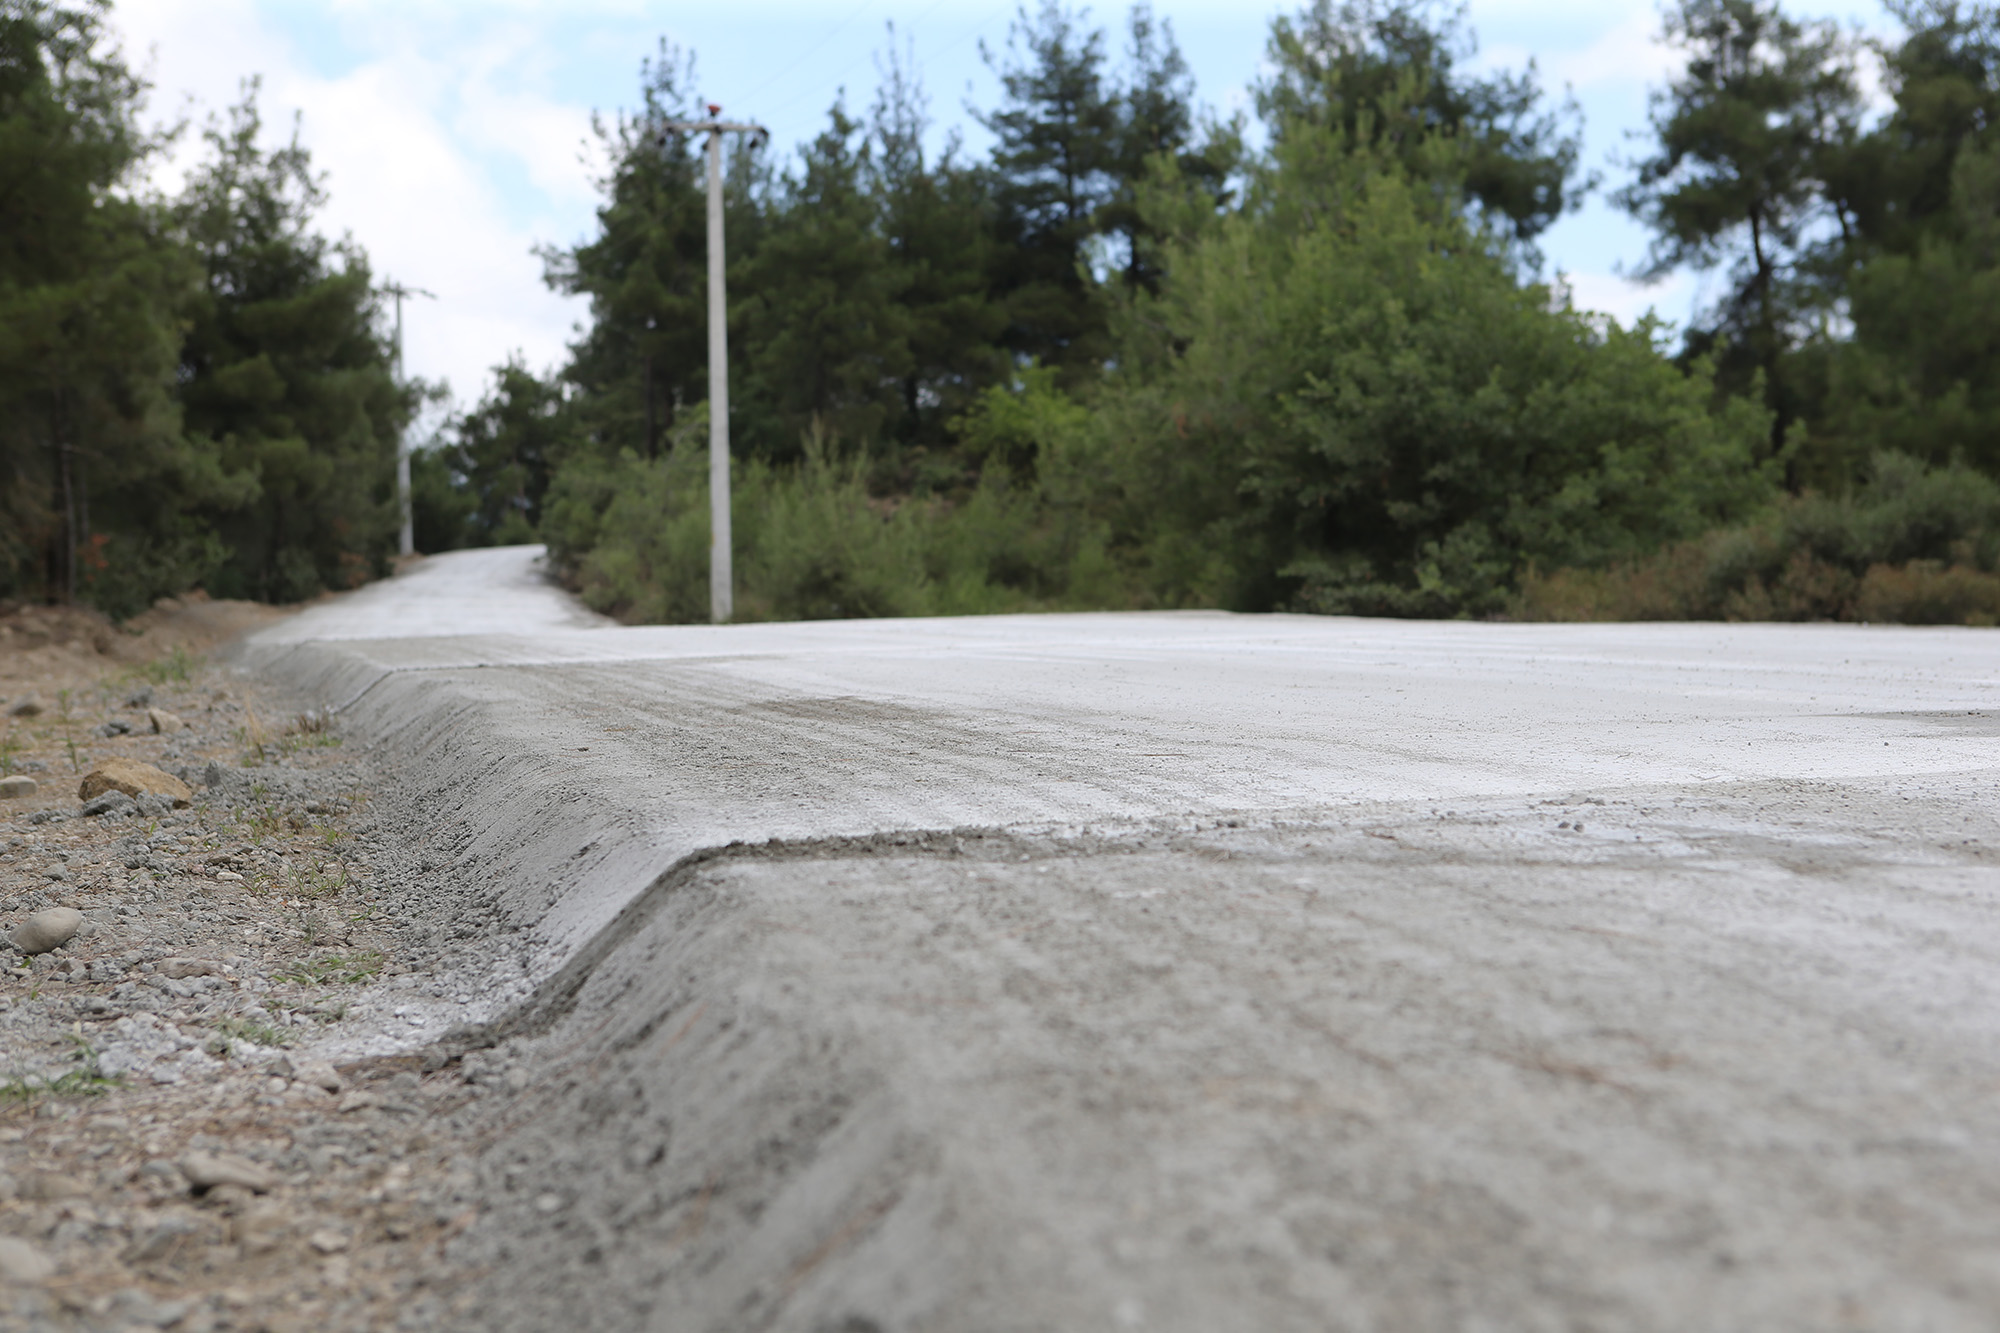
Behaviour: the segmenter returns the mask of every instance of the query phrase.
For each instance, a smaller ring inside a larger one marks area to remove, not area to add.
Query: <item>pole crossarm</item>
[[[750,133],[768,139],[768,130],[764,127],[751,123],[724,122],[719,120],[699,121],[685,121],[675,120],[664,123],[663,128],[666,132],[685,133]]]

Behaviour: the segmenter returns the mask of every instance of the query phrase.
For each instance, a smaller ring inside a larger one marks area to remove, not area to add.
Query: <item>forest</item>
[[[732,142],[725,180],[738,619],[1156,608],[1520,619],[1838,619],[1988,625],[2000,620],[2000,6],[1892,0],[1893,35],[1867,38],[1763,0],[1672,0],[1658,36],[1683,58],[1613,199],[1651,234],[1643,273],[1705,272],[1716,298],[1684,329],[1576,309],[1537,239],[1600,182],[1581,160],[1580,114],[1527,69],[1478,74],[1461,12],[1427,0],[1318,0],[1272,19],[1252,118],[1204,110],[1170,28],[1141,2],[1107,30],[1066,0],[1039,0],[988,54],[1003,95],[977,114],[991,150],[933,133],[930,99],[893,43],[867,104],[831,106],[821,133],[794,152]],[[385,575],[395,557],[397,441],[439,390],[394,373],[384,293],[360,244],[318,230],[325,187],[297,139],[270,148],[255,88],[204,127],[204,158],[175,195],[146,184],[164,139],[141,128],[146,88],[114,49],[104,4],[0,1],[0,598],[86,603],[120,619],[186,589],[288,603]],[[707,368],[703,144],[664,127],[696,114],[692,53],[664,44],[641,64],[633,106],[598,120],[606,168],[594,235],[539,251],[547,282],[588,309],[564,365],[505,364],[413,457],[418,549],[544,542],[561,577],[594,607],[632,623],[707,620]]]

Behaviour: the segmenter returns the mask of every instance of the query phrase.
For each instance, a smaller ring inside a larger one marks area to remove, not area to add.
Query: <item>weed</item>
[[[0,738],[0,778],[13,773],[15,765],[15,756],[26,748],[20,741],[11,725],[4,738]]]
[[[58,719],[64,734],[64,745],[74,773],[81,773],[80,759],[73,728],[74,720],[71,705],[72,691],[66,688],[58,690]]]
[[[185,646],[176,646],[168,655],[136,667],[136,673],[155,685],[163,685],[170,681],[184,683],[188,681],[201,664],[201,659],[189,653]]]
[[[343,739],[336,735],[320,733],[303,735],[288,733],[279,738],[276,747],[281,755],[289,756],[308,748],[340,748]]]
[[[301,896],[313,899],[336,898],[349,884],[349,870],[344,862],[334,861],[319,865],[308,864],[290,869],[289,876],[295,891]]]
[[[39,1096],[74,1097],[98,1096],[120,1085],[120,1079],[103,1074],[98,1063],[98,1052],[81,1035],[72,1035],[74,1068],[54,1078],[37,1075],[15,1074],[0,1081],[0,1102],[27,1102]]]
[[[240,1039],[263,1047],[283,1047],[291,1044],[294,1035],[287,1029],[270,1024],[233,1017],[224,1017],[215,1023],[215,1030],[225,1037]]]
[[[236,736],[243,750],[243,764],[247,767],[261,765],[268,760],[272,739],[254,707],[246,705],[245,714],[245,725],[236,729]]]
[[[381,972],[386,960],[380,951],[363,951],[346,955],[327,955],[311,961],[297,964],[287,970],[275,974],[275,979],[310,986],[324,986],[338,984],[362,984],[375,978]]]

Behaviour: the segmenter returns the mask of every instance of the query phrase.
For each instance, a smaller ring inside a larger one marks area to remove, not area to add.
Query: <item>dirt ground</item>
[[[378,889],[389,844],[375,832],[369,789],[337,734],[265,685],[208,660],[219,644],[284,614],[268,606],[198,601],[164,604],[120,629],[85,611],[32,607],[0,613],[0,770],[37,781],[33,795],[0,803],[0,1159],[0,1329],[360,1329],[434,1326],[441,1311],[427,1288],[439,1246],[471,1221],[449,1153],[451,1119],[489,1090],[423,1069],[415,1057],[314,1064],[302,1052],[340,1031],[357,996],[410,978]],[[191,807],[166,813],[83,816],[77,786],[94,762],[117,756],[183,774],[196,793]],[[80,909],[86,924],[64,949],[26,958],[11,946],[12,931],[30,913],[54,905]],[[191,1153],[232,1157],[240,1183],[207,1184],[214,1167]],[[155,735],[150,709],[178,715],[186,731]]]

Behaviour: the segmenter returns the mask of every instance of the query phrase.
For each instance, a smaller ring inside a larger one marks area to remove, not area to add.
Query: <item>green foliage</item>
[[[1904,455],[1883,454],[1874,459],[1868,482],[1849,495],[1789,498],[1755,523],[1717,530],[1643,557],[1595,570],[1561,570],[1527,577],[1510,611],[1521,618],[1571,620],[1678,619],[1779,620],[1857,620],[1990,625],[2000,618],[2000,482],[1962,466],[1932,469]]]
[[[362,951],[345,955],[330,954],[296,964],[275,974],[275,979],[311,986],[350,985],[364,984],[379,975],[386,962],[385,956],[378,951]]]
[[[563,376],[578,391],[577,426],[610,456],[627,447],[649,458],[659,455],[663,436],[684,408],[706,399],[705,210],[701,146],[663,128],[669,120],[697,118],[701,111],[691,92],[692,60],[664,40],[656,57],[641,64],[641,110],[593,125],[613,166],[604,182],[597,238],[569,250],[548,247],[540,251],[549,285],[561,293],[589,298],[591,320]],[[755,174],[747,157],[731,162],[733,178],[726,223],[736,255],[754,242],[757,216],[743,177]]]
[[[1061,442],[1049,446],[1037,482],[1018,482],[996,462],[964,499],[875,500],[867,490],[862,459],[839,459],[828,436],[809,434],[797,464],[739,463],[732,476],[738,620],[972,613],[1097,606],[1122,600],[1104,552],[1107,536],[1075,504],[1076,466]],[[681,427],[667,456],[649,461],[630,453],[596,466],[567,468],[557,476],[544,529],[553,556],[592,607],[634,622],[698,622],[708,620],[708,505],[704,423],[697,419]],[[1008,428],[984,424],[995,405],[984,401],[971,412],[973,433],[994,438]],[[1045,405],[1027,409],[1030,421],[1052,409]],[[1010,391],[993,390],[990,399],[1005,400]]]
[[[155,685],[188,682],[201,664],[201,659],[181,645],[176,645],[168,654],[137,665],[133,670],[137,676]]]
[[[1334,130],[1339,140],[1394,161],[1413,179],[1439,179],[1480,213],[1494,231],[1526,243],[1579,201],[1583,187],[1574,179],[1582,137],[1574,101],[1555,111],[1545,109],[1533,69],[1478,79],[1463,73],[1458,62],[1475,50],[1475,42],[1461,26],[1461,13],[1421,0],[1313,0],[1301,14],[1274,19],[1267,57],[1270,73],[1257,92],[1260,110],[1275,133]]]
[[[1766,417],[1741,401],[1714,410],[1705,372],[1684,376],[1658,354],[1651,324],[1628,330],[1555,304],[1546,288],[1518,283],[1500,245],[1471,225],[1450,199],[1415,181],[1356,130],[1293,122],[1253,184],[1245,209],[1188,236],[1159,298],[1135,301],[1127,318],[1129,371],[1114,384],[1105,404],[1132,453],[1126,465],[1138,505],[1161,525],[1146,553],[1161,600],[1363,613],[1461,615],[1499,610],[1516,573],[1530,562],[1587,562],[1639,551],[1746,513],[1769,498],[1774,478],[1754,460]]]
[[[478,405],[455,422],[449,439],[437,447],[415,451],[412,457],[412,498],[417,549],[434,552],[464,546],[508,545],[534,541],[555,462],[570,448],[575,427],[560,382],[540,379],[515,358],[496,369],[492,387]]]
[[[0,15],[0,345],[0,591],[93,604],[121,619],[200,583],[219,593],[294,600],[379,573],[391,531],[389,492],[395,438],[412,403],[390,375],[364,259],[353,245],[330,245],[309,230],[322,199],[302,148],[260,149],[253,91],[205,136],[209,151],[178,200],[161,200],[138,190],[138,174],[163,144],[136,128],[144,88],[108,43],[104,4],[8,0]]]
[[[210,590],[271,601],[301,601],[328,587],[352,587],[385,571],[393,518],[393,475],[396,440],[414,404],[390,374],[390,350],[376,329],[378,313],[365,257],[354,246],[329,242],[310,229],[325,196],[298,141],[270,152],[261,147],[254,80],[242,102],[204,132],[212,155],[193,175],[174,215],[202,263],[205,280],[182,351],[184,419],[190,438],[209,444],[221,469],[242,484],[211,516],[231,553]]]
[[[184,254],[164,233],[158,213],[128,189],[139,168],[160,146],[136,127],[143,87],[108,48],[102,4],[65,5],[13,0],[0,8],[0,292],[0,589],[72,601],[116,558],[125,581],[108,601],[128,613],[170,587],[127,562],[175,551],[190,534],[178,520],[178,502],[200,497],[214,479],[178,437],[171,396],[179,311],[193,274]],[[171,557],[162,575],[169,580],[185,570]]]
[[[289,1046],[296,1036],[289,1028],[234,1016],[223,1016],[213,1023],[214,1030],[226,1039],[245,1041],[261,1047],[278,1048]]]
[[[121,1085],[121,1079],[103,1074],[98,1063],[98,1051],[78,1035],[71,1038],[73,1068],[53,1077],[43,1075],[16,1073],[0,1079],[0,1105],[8,1102],[27,1103],[42,1097],[75,1098],[100,1096]]]

